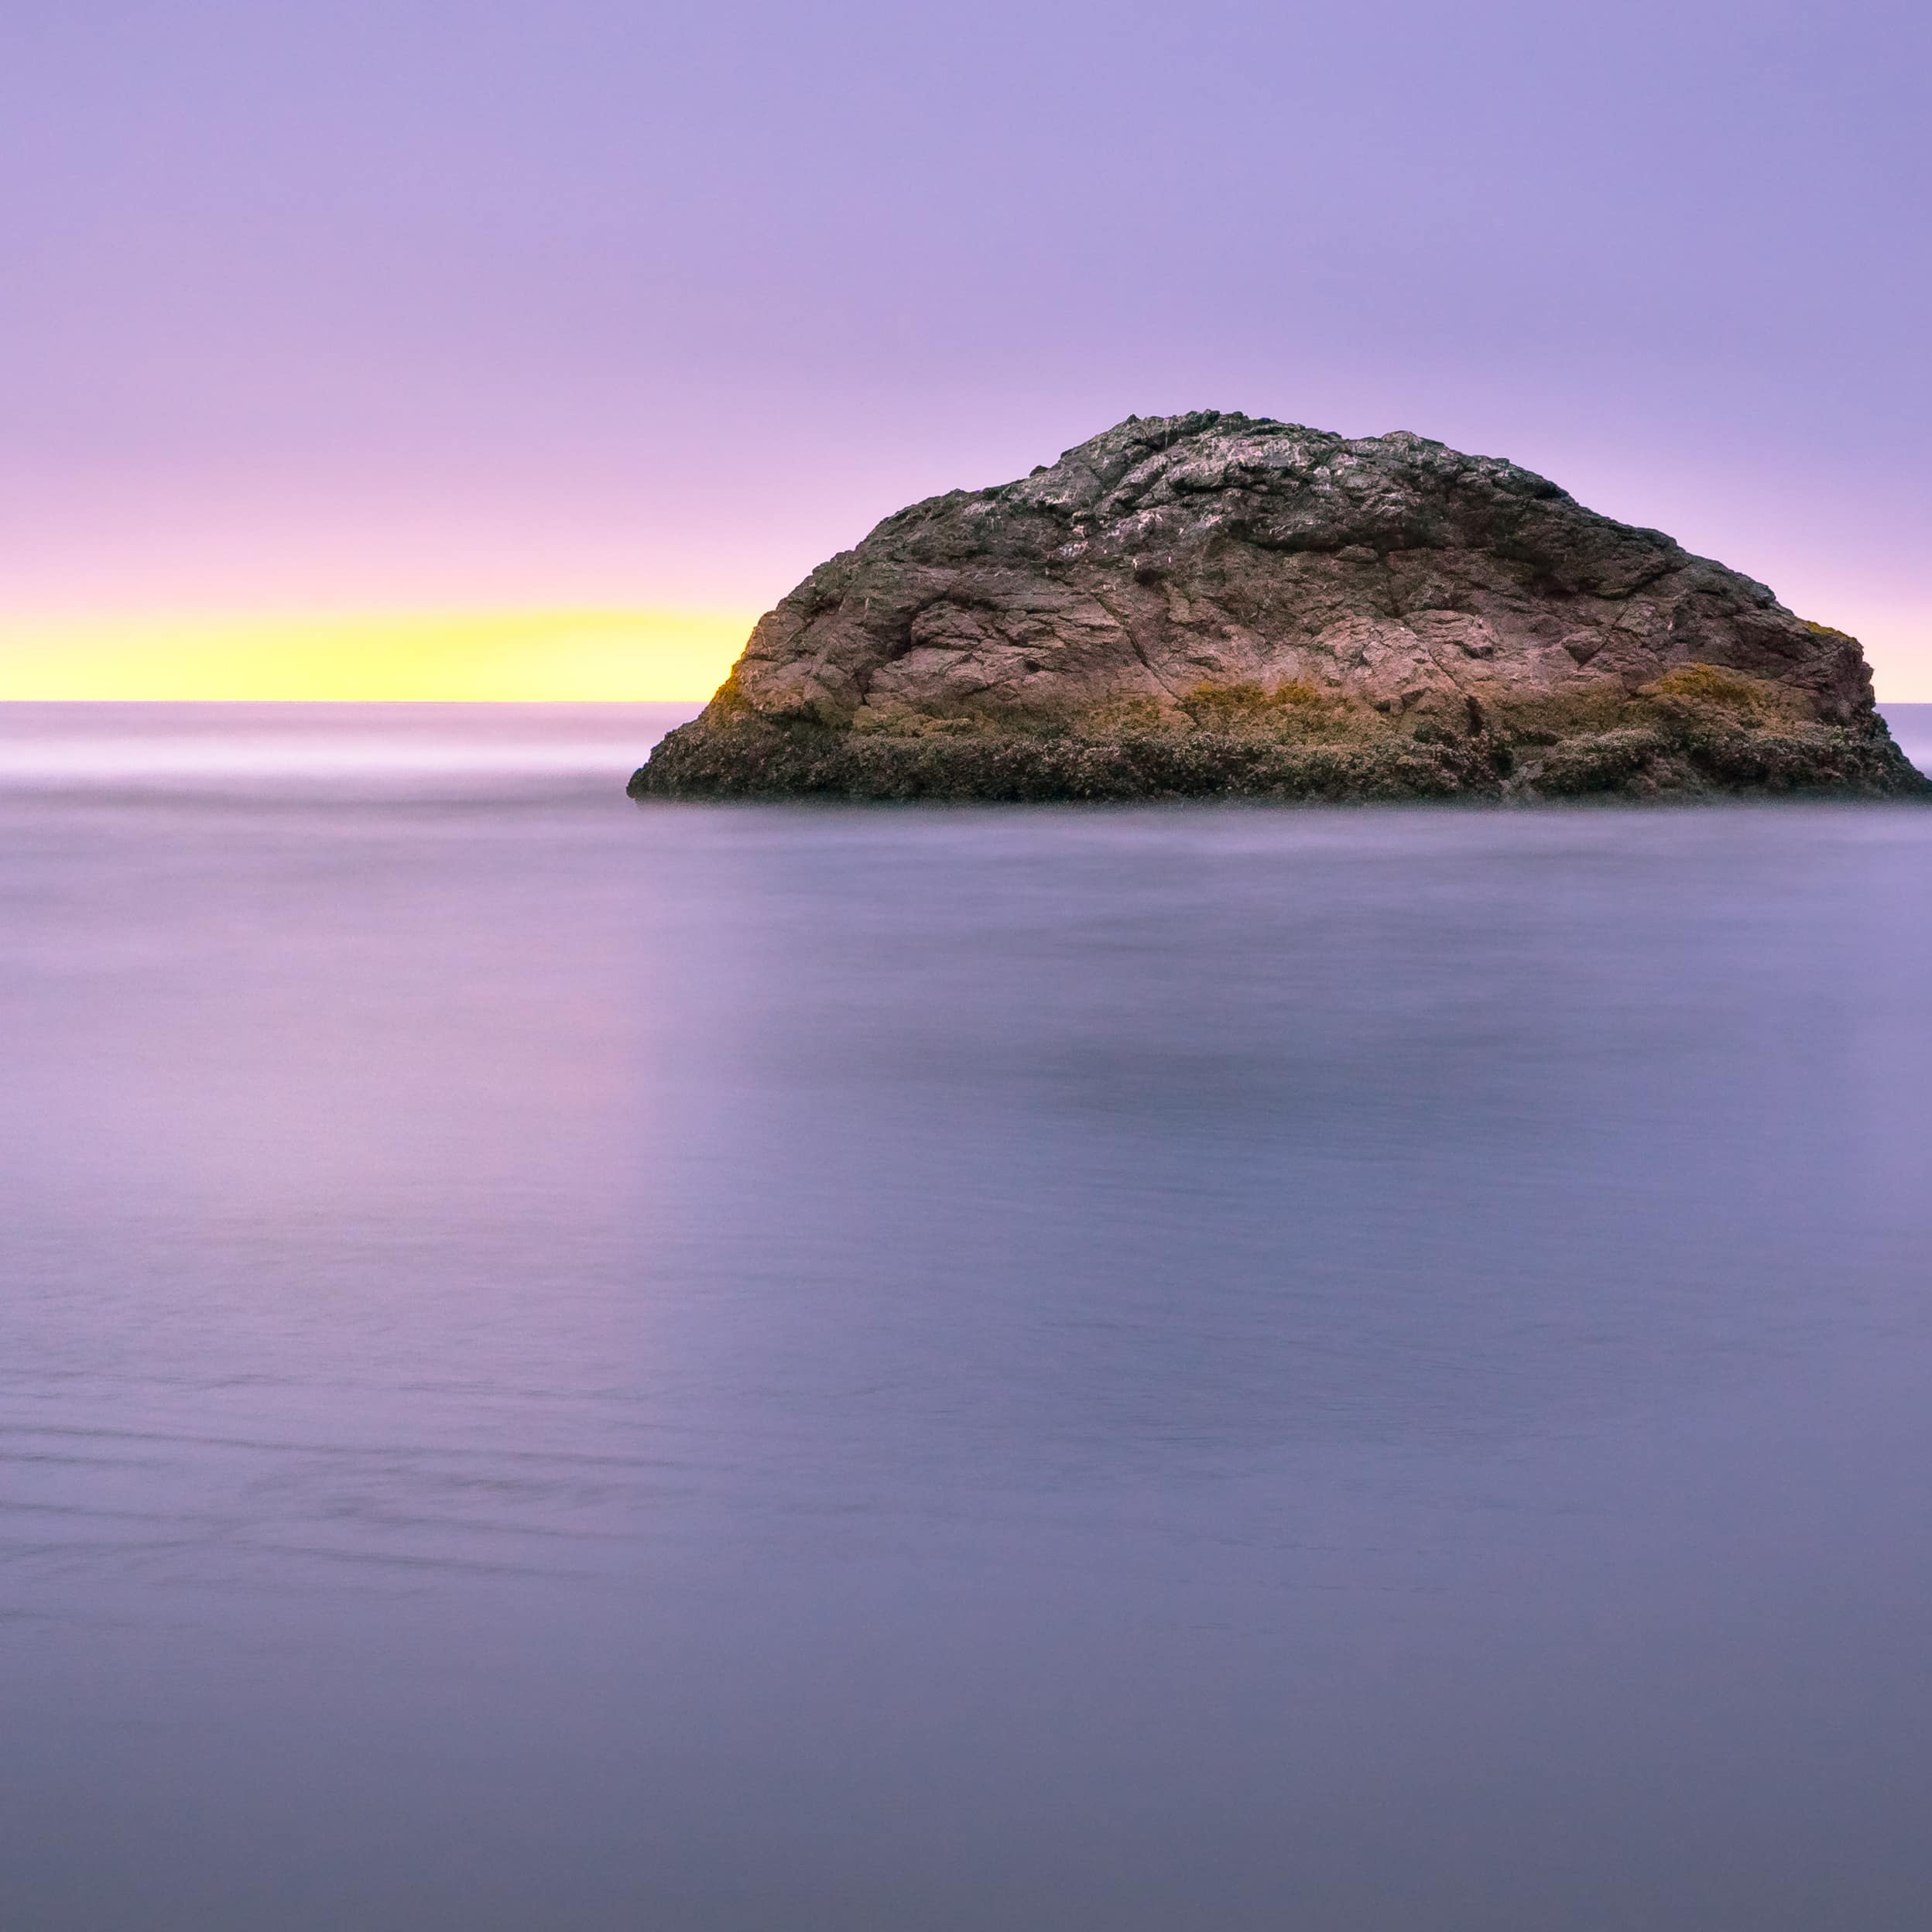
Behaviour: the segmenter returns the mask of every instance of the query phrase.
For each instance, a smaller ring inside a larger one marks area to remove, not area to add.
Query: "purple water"
[[[1927,1471],[1932,1464],[1932,811],[1882,805],[1549,811],[1012,810],[632,806],[622,781],[674,709],[12,707],[0,716],[0,1922],[11,1931],[983,1932],[1019,1927],[1355,1932],[1807,1932],[1920,1927],[1932,1891]]]

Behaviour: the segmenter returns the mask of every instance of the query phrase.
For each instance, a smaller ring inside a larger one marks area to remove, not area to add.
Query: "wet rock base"
[[[721,707],[666,736],[629,784],[632,798],[748,799],[811,796],[859,800],[1123,801],[1218,798],[1341,803],[1411,800],[1660,799],[1739,795],[1932,799],[1932,782],[1910,764],[1875,711],[1841,725],[1794,717],[1783,694],[1728,672],[1700,678],[1711,667],[1692,666],[1641,694],[1564,707],[1529,705],[1506,714],[1471,706],[1464,720],[1392,720],[1367,710],[1276,701],[1267,691],[1220,690],[1200,698],[1186,727],[1110,716],[1016,727],[967,718],[914,732],[842,730]]]

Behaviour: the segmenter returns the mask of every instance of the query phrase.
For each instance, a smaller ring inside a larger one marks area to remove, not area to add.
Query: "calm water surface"
[[[12,707],[0,720],[0,1922],[12,1932],[1805,1932],[1922,1928],[1932,1894],[1932,812],[1879,806],[1553,812],[762,809],[629,805],[622,777],[675,712],[141,711]]]

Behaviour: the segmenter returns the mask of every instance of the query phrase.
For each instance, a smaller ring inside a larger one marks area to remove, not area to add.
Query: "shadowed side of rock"
[[[1403,434],[1353,441],[1289,425],[1205,413],[1125,423],[1019,483],[914,505],[820,567],[759,623],[732,674],[699,719],[667,736],[631,783],[634,796],[1053,800],[1234,796],[1324,800],[1821,790],[1872,796],[1932,793],[1889,738],[1856,640],[1795,617],[1763,585],[1684,551],[1667,537],[1599,517],[1530,472]]]
[[[665,739],[629,786],[633,796],[769,798],[815,796],[871,800],[1105,800],[1228,797],[1335,801],[1437,798],[1575,797],[1615,792],[1632,796],[1813,791],[1879,798],[1932,793],[1884,732],[1818,724],[1771,731],[1695,714],[1654,716],[1615,729],[1519,747],[1499,732],[1431,741],[1394,731],[1357,742],[1293,743],[1234,732],[1135,733],[1109,737],[1015,733],[902,738],[771,724],[758,718],[682,728]]]

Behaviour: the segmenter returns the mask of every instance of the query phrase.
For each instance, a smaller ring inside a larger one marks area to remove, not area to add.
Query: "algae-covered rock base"
[[[1234,413],[1128,420],[1012,485],[939,496],[901,512],[818,569],[760,622],[730,677],[698,719],[669,734],[630,782],[633,796],[991,800],[1550,798],[1812,792],[1870,797],[1932,796],[1889,736],[1856,639],[1795,616],[1763,584],[1684,550],[1667,536],[1601,517],[1532,472],[1402,433],[1358,440]]]

